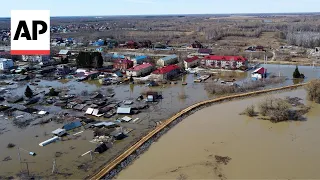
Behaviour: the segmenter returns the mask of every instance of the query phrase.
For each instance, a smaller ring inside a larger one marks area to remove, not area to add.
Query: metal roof
[[[82,125],[80,121],[75,121],[64,125],[63,128],[64,129],[67,131],[77,128],[81,126],[82,126]]]
[[[128,69],[130,71],[139,71],[146,68],[152,67],[153,65],[149,63],[145,63],[145,64],[138,65]]]
[[[96,127],[104,126],[107,127],[115,125],[115,123],[111,122],[102,122],[94,124],[95,128]]]
[[[131,112],[131,107],[118,107],[117,109],[117,113],[120,114],[130,114]]]
[[[161,60],[166,61],[173,59],[178,58],[177,55],[172,55],[168,56],[161,58]]]
[[[61,50],[60,49],[59,54],[63,55],[67,55],[69,51],[70,50]]]
[[[53,131],[52,130],[52,134],[59,134],[66,131],[64,130],[66,129],[57,128],[59,129],[57,129]]]
[[[140,55],[142,56],[136,56],[134,59],[138,61],[141,60],[146,59],[148,57],[144,55]]]

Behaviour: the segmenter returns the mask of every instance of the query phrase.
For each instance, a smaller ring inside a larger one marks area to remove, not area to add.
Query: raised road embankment
[[[204,101],[195,104],[184,109],[162,123],[153,130],[143,137],[137,142],[109,163],[98,172],[91,177],[91,179],[110,179],[117,175],[121,170],[127,166],[137,157],[144,151],[156,140],[163,134],[172,126],[176,124],[184,118],[198,110],[200,108],[210,105],[214,103],[218,103],[235,99],[257,95],[265,93],[283,90],[288,90],[297,88],[305,85],[308,83],[302,83],[304,84],[299,84],[287,86],[282,87],[262,90],[251,92],[226,96]]]

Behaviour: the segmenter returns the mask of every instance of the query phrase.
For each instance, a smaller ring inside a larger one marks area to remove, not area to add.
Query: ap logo
[[[50,10],[12,10],[11,13],[11,55],[50,55]]]

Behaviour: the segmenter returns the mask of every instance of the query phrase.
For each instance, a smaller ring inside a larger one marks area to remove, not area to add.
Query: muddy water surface
[[[82,82],[68,81],[51,81],[41,80],[38,86],[30,86],[34,92],[48,91],[50,87],[68,90],[68,93],[78,94],[85,90],[89,92],[96,91],[107,92],[110,88],[116,93],[115,100],[134,99],[138,97],[141,92],[151,90],[160,91],[165,98],[158,103],[153,105],[148,110],[137,115],[132,116],[133,119],[140,118],[142,122],[136,123],[122,123],[121,126],[135,129],[127,138],[119,142],[107,152],[100,155],[95,155],[94,160],[91,162],[89,156],[78,158],[81,154],[95,148],[97,144],[89,143],[93,135],[91,130],[78,129],[70,133],[71,134],[84,130],[79,138],[62,141],[57,142],[44,147],[39,147],[39,143],[51,137],[51,132],[66,123],[60,124],[51,123],[41,126],[29,126],[24,129],[20,129],[12,125],[12,119],[6,119],[0,112],[0,129],[3,134],[0,134],[0,177],[14,176],[22,170],[26,170],[26,164],[20,166],[17,153],[17,146],[26,149],[26,150],[36,152],[37,156],[33,157],[24,152],[21,152],[22,160],[31,162],[29,166],[30,173],[47,178],[56,178],[63,179],[67,178],[77,179],[85,177],[114,157],[117,154],[122,151],[131,143],[142,134],[148,132],[155,126],[157,121],[165,120],[184,108],[198,102],[215,97],[204,90],[204,83],[193,83],[194,75],[190,74],[184,77],[183,81],[189,83],[185,86],[180,85],[182,80],[178,79],[178,84],[168,84],[163,86],[153,87],[147,87],[144,85],[124,85],[102,86],[95,81]],[[228,156],[233,156],[231,162],[223,170],[228,171],[234,162],[236,157],[229,153],[223,148],[224,143],[219,144],[218,142],[224,142],[228,140],[223,138],[228,138],[234,141],[238,141],[236,137],[232,136],[233,128],[239,139],[246,134],[237,133],[237,129],[243,131],[249,136],[253,138],[257,136],[261,128],[268,130],[269,126],[268,122],[260,122],[237,115],[245,106],[241,103],[239,104],[223,105],[213,106],[209,111],[210,115],[196,117],[196,124],[185,125],[189,127],[183,131],[178,131],[174,130],[180,139],[169,138],[169,143],[157,148],[156,155],[150,159],[159,159],[150,163],[159,163],[159,172],[153,173],[150,169],[152,164],[146,163],[147,172],[139,168],[137,172],[142,172],[151,173],[145,177],[166,177],[166,171],[174,171],[178,166],[182,166],[179,161],[162,169],[160,165],[163,159],[161,153],[175,153],[166,157],[173,161],[176,153],[182,156],[181,162],[185,161],[184,168],[180,168],[179,171],[191,172],[194,170],[200,171],[201,168],[194,168],[191,163],[198,163],[197,167],[207,160],[211,160],[209,156],[217,153]],[[275,72],[281,71],[281,75],[288,76],[290,79],[295,66],[289,66],[267,65],[268,72]],[[69,110],[62,110],[59,107],[35,105],[36,108],[48,111],[50,116],[62,111],[74,115],[82,115],[85,113]],[[20,82],[17,84],[6,87],[10,89],[8,96],[21,95],[24,93],[27,82]],[[319,69],[313,69],[309,67],[299,67],[301,72],[307,76],[306,81],[312,78],[319,77]],[[250,77],[250,72],[245,73],[235,73],[238,80]],[[51,175],[53,158],[56,158],[57,166],[57,174]],[[12,149],[7,148],[7,143],[15,143],[16,147]],[[282,84],[274,85],[279,86],[293,84],[291,79]],[[96,119],[103,121],[112,121],[119,117],[119,115],[109,119]],[[197,143],[204,143],[210,151],[205,151],[202,145]],[[178,144],[184,148],[175,147],[172,149],[171,144]],[[1,161],[9,156],[13,159],[9,161]],[[79,169],[84,163],[88,163],[88,167]],[[57,151],[63,154],[58,157],[54,156]],[[169,177],[173,178],[181,173],[176,173]],[[244,151],[233,144],[239,152]],[[205,82],[208,83],[212,82],[212,77]],[[186,142],[186,145],[180,145],[179,142]],[[288,124],[284,124],[282,128],[287,128]],[[189,162],[191,156],[195,161]],[[183,122],[176,127],[184,126]],[[198,159],[201,154],[204,160]],[[241,146],[243,142],[236,142]],[[199,151],[194,147],[201,147]],[[247,127],[255,133],[248,131]],[[252,100],[246,100],[247,104]],[[276,127],[274,131],[280,131]],[[221,124],[226,126],[217,126]],[[187,158],[181,155],[185,155],[189,158]],[[209,123],[217,123],[212,125]],[[201,125],[205,127],[197,127]]]
[[[199,111],[188,117],[163,136],[146,152],[130,166],[119,174],[118,179],[175,179],[178,177],[192,179],[198,178],[205,179],[221,178],[236,179],[251,179],[284,178],[289,179],[293,178],[306,179],[314,178],[319,179],[320,175],[319,167],[320,145],[319,135],[320,129],[320,106],[304,100],[306,104],[313,106],[312,110],[307,114],[307,121],[299,122],[287,122],[274,124],[267,121],[238,115],[246,106],[259,103],[265,96],[235,101],[212,106]],[[305,98],[306,95],[305,90],[301,89],[290,92],[278,93],[274,96],[280,97],[291,96]],[[226,156],[232,158],[227,165],[219,164],[215,161],[215,155]]]

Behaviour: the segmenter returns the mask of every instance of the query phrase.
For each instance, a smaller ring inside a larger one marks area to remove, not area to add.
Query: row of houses
[[[241,56],[221,56],[213,55],[209,55],[202,58],[195,56],[191,58],[184,60],[184,64],[185,68],[190,68],[200,66],[209,68],[218,69],[245,70],[248,68],[248,60],[245,58]]]
[[[180,67],[176,63],[178,62],[178,58],[176,55],[167,56],[159,59],[155,64],[161,68],[155,69],[155,65],[141,61],[136,65],[133,61],[125,59],[119,60],[114,61],[114,68],[126,71],[126,75],[136,77],[141,76],[145,76],[151,74],[156,78],[161,79],[169,79],[176,75],[180,71]],[[209,55],[202,58],[195,56],[184,60],[184,67],[187,68],[198,67],[198,66],[216,69],[246,70],[248,67],[248,60],[241,56],[223,56]],[[143,62],[142,64],[139,63]]]

